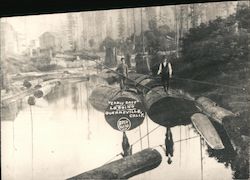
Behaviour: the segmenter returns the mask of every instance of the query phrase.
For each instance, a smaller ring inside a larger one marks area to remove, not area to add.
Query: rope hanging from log
[[[180,158],[179,165],[181,168],[181,153],[182,145],[181,147],[182,143],[181,142],[183,141],[180,141]],[[180,140],[182,138],[181,125],[180,127]]]
[[[141,126],[139,126],[139,131],[140,141],[140,145],[142,151],[142,141],[141,130]]]
[[[200,137],[201,136],[195,136],[187,138],[174,141],[174,143],[179,143],[183,141],[185,141],[196,138]],[[154,148],[165,145],[166,144],[158,144],[160,145],[153,146],[150,148]]]
[[[149,132],[148,120],[148,116],[146,114],[146,119],[147,131],[147,135]],[[149,138],[149,134],[147,137],[148,145],[148,149],[150,147]]]
[[[201,180],[203,180],[203,161],[202,148],[202,139],[200,135],[200,151],[201,165]]]
[[[15,150],[16,149],[15,144],[15,120],[13,120],[12,123],[12,133],[13,139],[12,137],[13,141],[13,149]]]
[[[34,140],[33,142],[33,121],[32,108],[30,104],[30,113],[31,127],[31,166],[32,170],[31,168],[32,172],[32,180],[33,180],[33,178],[34,172],[33,174],[34,169],[33,165],[34,159],[33,146],[34,148],[33,144]]]
[[[88,92],[88,82],[85,83],[86,87],[86,90],[87,104],[86,103],[87,109],[87,113],[88,127],[88,141],[90,138],[90,133],[91,135],[90,130],[90,123],[89,112],[89,108],[88,95],[89,97]]]

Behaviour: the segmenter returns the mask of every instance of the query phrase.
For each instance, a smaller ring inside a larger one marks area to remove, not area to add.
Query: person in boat
[[[121,61],[121,62],[118,66],[116,70],[117,74],[118,72],[120,83],[120,88],[122,92],[125,88],[126,90],[125,83],[125,82],[128,77],[128,67],[125,62],[125,60],[122,56]]]
[[[132,155],[132,146],[130,146],[127,136],[125,132],[123,132],[123,138],[122,145],[123,153],[120,154],[124,157],[131,155]]]
[[[164,56],[163,59],[162,63],[160,63],[158,70],[157,75],[161,74],[161,81],[165,92],[167,92],[169,88],[170,82],[170,78],[172,78],[172,67],[170,62],[168,58],[166,57],[168,56]],[[166,82],[167,84],[167,90],[166,87]]]

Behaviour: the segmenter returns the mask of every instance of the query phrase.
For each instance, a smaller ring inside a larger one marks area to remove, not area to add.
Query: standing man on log
[[[167,93],[167,92],[169,88],[169,81],[171,77],[172,79],[172,67],[170,62],[168,58],[166,57],[168,56],[164,56],[164,58],[162,62],[163,63],[160,63],[158,71],[157,75],[158,73],[158,75],[161,74],[161,81],[165,92]],[[166,88],[166,82],[167,84],[167,91]]]
[[[126,90],[125,83],[125,82],[128,77],[128,67],[125,62],[125,60],[122,56],[121,60],[121,64],[119,64],[116,70],[117,74],[118,72],[120,83],[120,88],[122,92],[125,88]]]

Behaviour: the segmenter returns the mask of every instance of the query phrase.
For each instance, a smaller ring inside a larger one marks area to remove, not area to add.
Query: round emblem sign
[[[109,101],[109,104],[105,112],[105,118],[109,125],[115,129],[121,131],[126,131],[131,130],[139,126],[143,121],[145,117],[145,114],[142,103],[137,99],[132,97],[126,97],[122,96],[124,97],[119,97]]]
[[[124,117],[120,118],[117,122],[117,126],[120,131],[125,131],[129,130],[131,126],[131,122],[128,118]]]

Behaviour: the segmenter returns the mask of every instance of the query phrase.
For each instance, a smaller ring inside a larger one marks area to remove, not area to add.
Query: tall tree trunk
[[[135,18],[135,9],[133,9],[133,27],[134,31],[133,40],[133,47],[134,45],[133,49],[135,49],[135,43],[136,31]]]
[[[131,36],[130,35],[129,21],[129,11],[127,8],[126,13],[126,18],[127,32],[127,37]]]
[[[144,40],[144,35],[143,22],[143,15],[142,17],[143,13],[142,15],[143,11],[142,12],[143,8],[140,9],[141,17],[141,29],[142,43],[142,49],[143,55],[145,53]]]
[[[141,10],[141,31],[142,45],[142,51],[144,55],[144,36],[143,28],[143,24],[142,20],[143,22],[142,17],[142,7]]]
[[[178,58],[179,56],[179,33],[178,18],[178,14],[176,5],[174,9],[175,23],[175,29],[176,35],[175,39],[176,45],[176,54]]]

